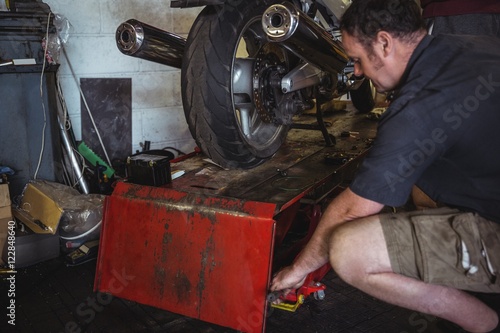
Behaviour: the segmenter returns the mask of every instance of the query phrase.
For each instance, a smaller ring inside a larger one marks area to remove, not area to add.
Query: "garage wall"
[[[67,18],[72,26],[70,37],[65,46],[67,58],[61,53],[59,77],[77,140],[81,140],[81,113],[80,100],[78,84],[81,78],[132,78],[132,151],[141,150],[140,143],[146,140],[151,141],[151,148],[156,149],[172,146],[189,153],[196,147],[186,125],[181,102],[180,79],[180,70],[124,55],[117,49],[115,41],[115,32],[120,23],[132,18],[165,30],[186,36],[192,23],[200,9],[171,9],[169,0],[150,0],[146,1],[130,0],[45,0],[54,14],[59,14]]]

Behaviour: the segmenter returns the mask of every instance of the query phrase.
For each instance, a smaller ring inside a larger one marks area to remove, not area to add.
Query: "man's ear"
[[[392,35],[387,32],[382,30],[378,32],[376,37],[375,40],[374,47],[377,51],[381,57],[386,57],[392,52],[394,44],[394,40],[392,36]]]

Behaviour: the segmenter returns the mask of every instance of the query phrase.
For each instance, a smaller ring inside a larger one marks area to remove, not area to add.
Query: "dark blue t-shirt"
[[[414,183],[435,201],[468,211],[474,211],[491,220],[500,223],[500,39],[490,37],[439,35],[425,37],[415,50],[411,57],[393,101],[380,120],[376,139],[350,188],[355,193],[365,198],[390,206],[399,206],[406,203]]]

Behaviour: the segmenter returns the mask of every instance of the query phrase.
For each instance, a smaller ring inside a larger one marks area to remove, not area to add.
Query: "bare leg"
[[[357,288],[377,298],[392,304],[413,310],[433,315],[455,323],[470,332],[489,332],[498,325],[498,317],[494,311],[481,301],[467,293],[453,288],[428,284],[421,281],[394,273],[392,271],[383,233],[379,218],[374,216],[343,224],[335,230],[330,241],[330,261],[333,268],[342,279]]]

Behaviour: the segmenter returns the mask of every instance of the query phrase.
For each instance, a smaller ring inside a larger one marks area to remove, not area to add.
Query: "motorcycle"
[[[293,117],[316,106],[319,127],[323,134],[327,145],[332,145],[333,141],[323,125],[320,108],[322,104],[349,93],[354,106],[361,112],[368,112],[374,107],[374,101],[370,81],[354,75],[353,66],[342,47],[339,28],[339,18],[351,0],[292,0],[278,3],[272,1],[214,0],[171,0],[171,7],[180,8],[205,6],[198,15],[186,39],[135,20],[129,20],[118,27],[116,34],[117,47],[125,54],[181,68],[182,101],[187,122],[191,133],[201,150],[216,163],[225,168],[249,169],[257,166],[270,159],[285,141],[288,132],[293,125]]]

